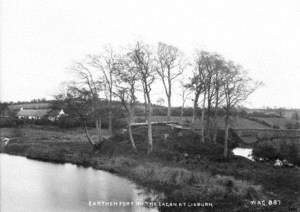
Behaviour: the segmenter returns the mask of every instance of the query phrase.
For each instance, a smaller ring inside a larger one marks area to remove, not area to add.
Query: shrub
[[[217,161],[223,159],[223,144],[224,140],[222,139],[218,139],[217,144],[207,141],[203,143],[200,142],[200,136],[196,134],[193,134],[189,132],[183,132],[183,136],[173,138],[171,146],[172,145],[175,151],[183,153],[184,152],[194,155],[197,154],[205,157],[211,160]],[[233,147],[231,141],[229,146],[230,150]]]
[[[290,162],[291,163],[298,165],[300,164],[300,150],[297,144],[295,143],[289,143],[284,142],[280,143],[280,150],[278,154],[278,158],[282,160],[284,160],[284,159]]]
[[[287,129],[299,129],[300,127],[300,123],[298,122],[287,122],[285,126]]]
[[[136,117],[135,122],[140,123],[141,123],[145,122],[145,118],[143,117]]]
[[[158,183],[156,184],[167,186],[167,185],[172,186],[180,186],[189,185],[194,183],[198,181],[195,180],[195,175],[190,171],[186,169],[181,168],[167,167],[160,167],[159,165],[155,164],[147,164],[145,165],[140,165],[136,167],[133,170],[133,174],[138,178],[149,182]]]
[[[1,128],[8,127],[13,127],[17,126],[17,120],[13,118],[1,118],[0,116],[0,126]]]
[[[168,167],[164,167],[159,169],[154,169],[154,176],[156,180],[157,180],[162,184],[170,184],[178,186],[182,184],[190,184],[192,180],[193,174],[192,176],[192,172],[182,168],[174,168]]]
[[[133,159],[122,156],[118,156],[114,158],[113,161],[114,166],[115,166],[119,167],[124,168],[132,166],[135,166],[137,163],[137,161],[133,160]]]
[[[167,114],[167,108],[163,107],[154,107],[152,113],[153,115],[162,116],[166,116]]]
[[[11,144],[7,144],[9,145],[5,146],[5,152],[10,153],[17,154],[21,154],[25,152],[26,152],[29,147],[29,145],[21,144],[17,144],[13,143]]]
[[[163,201],[168,202],[214,202],[214,209],[222,211],[226,208],[226,209],[239,207],[242,210],[245,200],[255,200],[264,199],[265,197],[262,191],[262,187],[258,185],[255,185],[247,181],[238,180],[231,176],[212,175],[207,172],[191,171],[184,168],[167,167],[152,163],[146,163],[148,164],[139,165],[132,170],[132,174],[134,178],[142,182],[151,183],[152,186],[159,187],[163,187],[166,191]],[[169,211],[199,211],[199,208],[192,210],[192,208],[184,209],[186,208],[180,208],[172,207]]]
[[[122,119],[114,117],[113,118],[112,123],[114,131],[115,130],[125,128],[127,128],[127,123],[126,119]],[[108,127],[108,122],[107,124],[107,129]]]
[[[82,125],[80,119],[78,118],[73,117],[69,116],[65,116],[61,117],[58,121],[57,119],[56,124],[61,128],[69,128],[80,127]]]
[[[31,145],[26,152],[26,157],[34,159],[49,161],[57,162],[61,163],[65,162],[65,157],[68,152],[66,149],[62,149],[57,147],[46,146],[46,147],[43,145]]]
[[[269,142],[261,142],[263,143],[258,143],[253,149],[253,153],[252,153],[255,159],[262,158],[264,160],[272,160],[272,161],[277,159],[278,157],[278,152],[274,146]]]
[[[237,196],[245,196],[249,195],[250,192],[251,194],[251,198],[259,198],[259,194],[262,190],[262,187],[259,185],[255,185],[248,183],[250,182],[234,179],[233,177],[229,176],[223,176],[217,175],[215,180],[217,183],[218,184],[222,185],[227,188],[227,191],[232,193]]]
[[[262,141],[254,146],[253,151],[253,155],[256,160],[260,158],[264,160],[269,160],[274,162],[276,159],[285,160],[296,165],[300,165],[300,155],[299,142],[299,138],[297,139],[277,139]]]
[[[257,198],[262,197],[262,190],[261,186],[254,185],[246,181],[238,180],[233,177],[216,175],[217,176],[213,176],[206,172],[193,172],[189,170],[183,168],[167,167],[161,167],[156,164],[151,163],[143,165],[140,165],[134,168],[133,171],[134,176],[139,179],[165,186],[175,186],[178,188],[183,188],[183,190],[176,190],[179,196],[183,195],[185,198],[189,198],[194,195],[194,197],[211,198],[209,197],[221,196],[223,197],[229,193],[230,194],[237,197],[252,198]],[[184,188],[189,186],[197,186],[197,195],[193,192],[184,193]],[[249,192],[251,194],[249,197]]]
[[[35,120],[33,120],[33,123],[39,125],[53,125],[53,122],[48,119],[47,117],[43,117],[43,118]]]

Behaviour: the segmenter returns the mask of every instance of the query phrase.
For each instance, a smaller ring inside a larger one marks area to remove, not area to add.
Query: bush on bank
[[[13,127],[17,126],[17,119],[8,117],[9,118],[4,118],[0,117],[0,128],[9,127]]]
[[[275,139],[262,141],[255,145],[253,149],[253,155],[255,160],[261,159],[267,161],[271,161],[273,162],[278,159],[281,160],[286,160],[290,163],[294,164],[295,165],[300,165],[300,150],[299,146],[300,144],[300,140],[299,138],[293,139],[285,139],[281,138],[279,139]]]
[[[255,200],[264,199],[265,197],[262,191],[262,187],[258,185],[255,185],[247,181],[238,180],[230,176],[217,175],[213,176],[207,172],[191,171],[184,168],[163,166],[153,163],[147,163],[145,164],[136,166],[132,170],[133,178],[138,181],[147,182],[147,184],[156,185],[165,189],[166,197],[166,202],[207,202],[211,202],[214,204],[214,208],[219,208],[226,212],[230,208],[244,208],[245,200]],[[175,210],[182,211],[186,211],[182,208],[172,208],[171,212]]]

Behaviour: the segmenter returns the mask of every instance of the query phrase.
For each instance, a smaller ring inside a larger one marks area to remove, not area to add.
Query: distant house
[[[50,110],[51,109],[25,109],[21,108],[17,114],[17,117],[20,119],[28,119],[37,120],[42,118],[46,116]]]
[[[42,109],[25,109],[21,108],[19,112],[17,113],[17,117],[20,119],[27,119],[36,120],[44,118],[46,118],[52,121],[58,120],[61,116],[65,115],[64,111],[62,109],[60,110]]]
[[[8,109],[14,113],[18,119],[27,119],[34,120],[45,119],[49,119],[50,121],[54,121],[58,120],[61,116],[66,115],[62,109],[53,109],[52,107],[52,103],[50,102],[27,102],[29,103],[24,102],[26,103],[22,103],[12,104],[8,105]]]

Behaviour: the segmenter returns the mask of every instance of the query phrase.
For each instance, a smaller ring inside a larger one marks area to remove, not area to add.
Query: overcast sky
[[[277,106],[300,108],[300,0],[294,0],[217,0],[148,0],[80,0],[1,0],[1,15],[0,19],[1,29],[1,101],[29,100],[35,98],[50,98],[56,92],[61,82],[68,80],[69,75],[65,69],[74,61],[81,58],[90,53],[96,53],[107,43],[125,46],[137,40],[143,40],[150,43],[161,41],[176,45],[188,54],[192,53],[197,48],[216,52],[242,65],[248,70],[251,77],[264,82],[265,86],[261,88],[251,96],[246,105],[250,107]],[[159,88],[152,94],[157,98],[163,94]]]

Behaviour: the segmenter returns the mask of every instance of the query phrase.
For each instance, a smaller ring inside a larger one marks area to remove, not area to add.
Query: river
[[[56,164],[28,159],[24,157],[0,154],[0,173],[1,189],[0,198],[1,212],[58,212],[74,212],[93,211],[114,212],[123,211],[150,212],[159,211],[155,208],[148,208],[135,205],[141,203],[147,198],[153,198],[153,194],[148,194],[139,188],[133,183],[126,179],[104,171],[101,171],[90,168],[85,168],[70,164]],[[127,204],[133,202],[134,206],[104,206],[114,201],[120,204]]]
[[[238,155],[246,158],[250,160],[254,161],[252,154],[252,150],[253,152],[252,148],[238,148],[240,147],[233,149],[233,153],[234,155]]]

